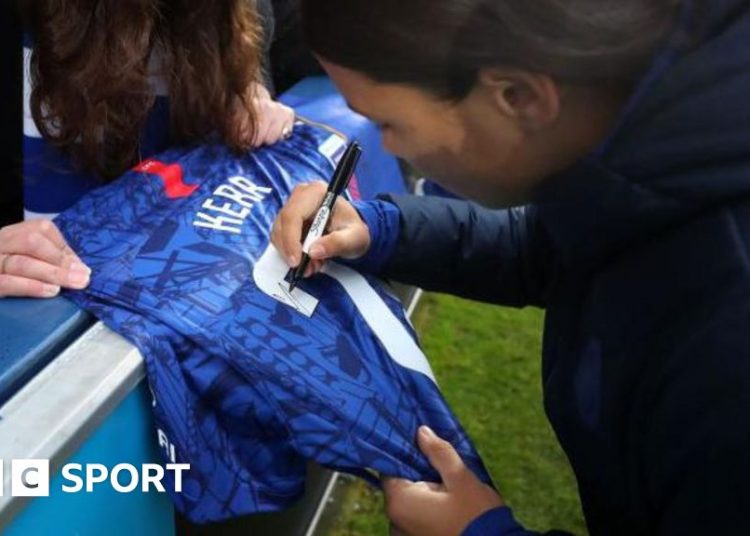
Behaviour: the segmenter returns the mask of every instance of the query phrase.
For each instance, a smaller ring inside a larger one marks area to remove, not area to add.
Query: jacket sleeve
[[[488,511],[475,519],[469,525],[463,532],[461,536],[544,536],[570,536],[568,532],[554,531],[545,533],[541,533],[527,530],[516,521],[510,508],[506,506],[502,506]]]
[[[471,299],[512,306],[545,305],[550,273],[555,261],[554,248],[538,223],[534,206],[500,210],[489,210],[471,202],[433,197],[399,196],[388,195],[379,201],[360,203],[357,207],[370,230],[373,241],[372,252],[358,264],[360,268],[376,272],[385,277],[433,291],[449,293]]]
[[[526,531],[515,519],[510,508],[506,506],[491,509],[473,520],[460,536],[538,536],[539,533]]]

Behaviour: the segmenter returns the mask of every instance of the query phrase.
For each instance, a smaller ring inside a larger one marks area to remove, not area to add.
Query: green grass
[[[542,404],[540,363],[543,313],[535,309],[516,310],[478,304],[442,295],[425,295],[415,315],[414,322],[445,397],[474,441],[505,500],[514,510],[516,516],[527,528],[539,530],[562,529],[581,535],[586,533],[572,471],[543,413]],[[382,496],[359,481],[346,479],[336,515],[324,533],[333,536],[366,536],[387,533],[388,522],[384,517]]]

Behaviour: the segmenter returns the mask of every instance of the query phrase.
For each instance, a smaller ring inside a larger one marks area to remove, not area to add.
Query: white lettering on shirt
[[[229,233],[240,234],[242,225],[250,213],[251,209],[255,203],[261,202],[274,190],[256,185],[250,180],[241,176],[229,177],[226,184],[221,184],[201,206],[202,210],[196,214],[196,218],[193,223],[196,227],[206,228]]]

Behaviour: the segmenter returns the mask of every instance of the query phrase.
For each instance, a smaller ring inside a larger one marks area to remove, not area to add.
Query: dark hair
[[[138,159],[140,132],[155,101],[155,94],[149,80],[148,67],[152,52],[158,48],[163,64],[163,72],[169,87],[171,141],[177,143],[199,141],[217,133],[236,150],[248,149],[255,123],[251,97],[248,92],[252,82],[260,80],[261,30],[257,15],[248,0],[33,0],[26,5],[25,12],[34,39],[31,107],[34,119],[45,138],[71,155],[83,167],[108,178],[118,175]]]
[[[632,83],[647,65],[655,50],[673,27],[680,0],[302,0],[306,36],[312,49],[322,57],[334,63],[358,71],[379,82],[415,85],[445,99],[459,100],[466,96],[476,84],[480,69],[492,67],[507,67],[548,74],[560,81],[589,85],[616,85]]]

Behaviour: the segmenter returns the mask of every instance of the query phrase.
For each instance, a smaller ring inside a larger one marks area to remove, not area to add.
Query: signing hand
[[[318,272],[326,259],[336,257],[354,259],[363,256],[370,247],[371,240],[369,230],[357,211],[348,201],[339,197],[328,225],[329,233],[322,237],[312,244],[309,253],[312,261],[308,267],[305,277]],[[272,228],[271,241],[283,255],[290,267],[296,267],[301,261],[303,231],[313,219],[327,191],[327,184],[321,181],[297,186],[276,219]]]
[[[428,427],[422,426],[418,434],[418,443],[421,449],[443,480],[443,484],[410,481],[390,478],[383,480],[387,515],[398,530],[411,536],[458,536],[475,519],[487,511],[503,505],[502,499],[493,488],[481,482],[463,462],[459,455],[450,443],[439,438]]]
[[[91,271],[70,248],[53,222],[46,220],[31,220],[0,229],[0,297],[52,297],[57,295],[62,287],[77,289],[85,288],[88,284]]]

